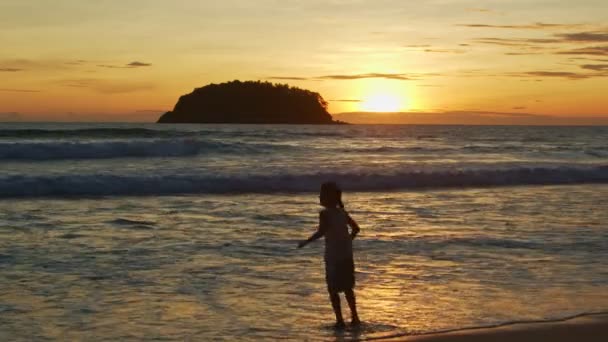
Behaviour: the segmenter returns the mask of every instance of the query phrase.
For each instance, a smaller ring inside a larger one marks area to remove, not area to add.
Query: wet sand
[[[524,342],[541,341],[564,342],[568,341],[587,342],[603,342],[608,341],[608,314],[599,314],[595,315],[588,315],[560,321],[529,323],[518,323],[499,327],[489,328],[469,329],[433,334],[414,336],[403,336],[387,339],[389,341],[428,342],[471,342],[484,341],[502,342],[513,341]]]

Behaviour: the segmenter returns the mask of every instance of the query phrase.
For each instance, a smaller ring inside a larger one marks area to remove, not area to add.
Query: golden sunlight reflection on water
[[[84,340],[100,338],[115,340],[140,339],[199,340],[224,339],[253,340],[279,338],[321,340],[375,337],[400,332],[413,333],[526,319],[540,319],[608,308],[605,288],[608,283],[606,212],[597,210],[596,203],[608,200],[606,185],[531,187],[388,193],[345,193],[347,208],[364,229],[355,242],[359,310],[365,325],[360,331],[337,334],[330,328],[333,319],[325,288],[321,242],[297,251],[294,244],[312,231],[318,217],[317,194],[143,197],[72,200],[18,200],[0,203],[0,268],[0,314],[3,321],[0,336],[6,339],[43,339]]]

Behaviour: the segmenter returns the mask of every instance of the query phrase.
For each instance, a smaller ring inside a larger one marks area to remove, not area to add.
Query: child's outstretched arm
[[[347,215],[348,224],[351,228],[351,239],[354,239],[360,231],[360,227],[358,225],[350,215]]]
[[[314,241],[320,238],[325,234],[319,230],[318,230],[310,236],[307,240],[300,241],[298,244],[298,248],[302,248],[303,247],[309,243]]]
[[[309,243],[314,241],[320,238],[324,235],[326,230],[326,226],[323,211],[320,215],[319,222],[319,226],[316,232],[311,235],[307,240],[300,241],[298,244],[298,248],[302,248],[303,247]]]

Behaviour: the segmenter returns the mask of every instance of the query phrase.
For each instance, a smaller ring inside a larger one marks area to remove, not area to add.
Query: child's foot
[[[338,330],[342,330],[346,328],[346,326],[344,322],[345,321],[337,321],[334,326],[335,329]]]

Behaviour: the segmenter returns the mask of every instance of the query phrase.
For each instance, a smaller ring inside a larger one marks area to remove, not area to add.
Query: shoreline
[[[510,322],[491,326],[484,326],[452,329],[415,335],[401,334],[365,339],[366,340],[420,342],[437,342],[494,341],[499,342],[506,341],[554,341],[558,342],[563,341],[592,342],[608,341],[608,312],[598,312],[594,313],[585,313],[558,319]]]

